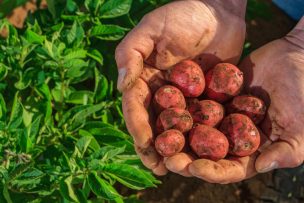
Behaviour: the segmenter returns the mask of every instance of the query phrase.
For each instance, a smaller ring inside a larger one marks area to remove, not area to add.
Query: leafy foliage
[[[155,187],[159,182],[150,173],[144,170],[138,158],[135,154],[131,137],[127,134],[121,110],[121,96],[115,91],[116,75],[116,69],[113,55],[117,43],[140,19],[144,14],[165,2],[153,0],[148,1],[142,0],[132,2],[132,0],[62,0],[58,1],[48,0],[48,9],[40,10],[29,16],[23,29],[17,30],[4,19],[0,19],[0,27],[8,30],[8,37],[0,40],[0,192],[0,202],[103,202],[107,201],[122,202],[127,199],[116,191],[117,182],[130,188],[140,190],[149,187]],[[2,1],[1,10],[6,12],[26,1]],[[8,14],[2,12],[2,16]]]

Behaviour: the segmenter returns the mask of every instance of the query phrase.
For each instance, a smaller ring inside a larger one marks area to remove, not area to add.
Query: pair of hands
[[[304,17],[288,35],[281,39],[272,42],[258,49],[240,63],[240,67],[244,74],[246,91],[262,98],[268,106],[268,114],[261,126],[263,134],[260,150],[251,156],[239,158],[233,157],[215,162],[210,160],[202,159],[194,160],[191,154],[182,152],[172,157],[162,159],[156,152],[153,145],[153,124],[155,119],[150,106],[151,96],[156,89],[165,84],[163,71],[182,60],[191,58],[200,64],[205,71],[221,61],[237,64],[242,51],[245,34],[245,24],[244,20],[246,1],[242,0],[229,0],[224,2],[220,0],[185,0],[171,3],[157,9],[145,16],[142,20],[125,38],[118,46],[116,52],[116,58],[119,74],[118,89],[123,92],[123,110],[128,130],[134,139],[136,150],[144,165],[158,175],[165,175],[168,170],[189,177],[194,176],[215,183],[226,183],[237,182],[253,176],[258,173],[266,172],[276,168],[295,167],[303,163],[304,157],[304,129],[301,125],[304,121],[304,111],[301,106],[304,102]]]

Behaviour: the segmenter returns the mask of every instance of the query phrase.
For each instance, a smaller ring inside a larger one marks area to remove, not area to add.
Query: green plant
[[[122,202],[127,199],[116,191],[117,182],[132,189],[139,190],[149,187],[155,187],[159,182],[148,172],[144,168],[134,151],[131,137],[127,135],[121,109],[121,96],[115,89],[116,77],[116,70],[114,58],[114,50],[118,41],[135,25],[144,14],[165,2],[152,0],[148,1],[116,0],[101,1],[97,0],[60,0],[56,1],[48,0],[48,10],[39,10],[29,16],[23,29],[18,30],[11,26],[6,19],[0,19],[0,29],[7,29],[8,37],[0,39],[0,202]],[[13,4],[2,4],[0,12],[14,8]]]

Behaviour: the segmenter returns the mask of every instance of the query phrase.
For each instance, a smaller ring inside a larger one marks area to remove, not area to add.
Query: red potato
[[[226,101],[234,96],[238,95],[240,92],[242,88],[243,84],[243,74],[237,67],[232,64],[226,63],[218,63],[214,68],[207,72],[206,77],[206,93],[209,98],[213,100],[217,101],[221,103]]]
[[[159,116],[156,122],[156,129],[157,133],[161,133],[169,129],[175,129],[180,131],[184,133],[188,131],[192,128],[193,122],[192,118],[190,114],[187,110],[176,108],[171,108],[164,110]]]
[[[194,124],[195,123],[197,123],[207,125],[212,127],[216,126],[220,123],[224,116],[224,109],[222,105],[214,101],[210,100],[201,100],[203,101],[195,102],[191,103],[188,107],[188,110],[192,116]]]
[[[223,122],[221,123],[220,130],[223,133],[227,136],[229,143],[229,152],[230,154],[242,157],[244,156],[248,156],[254,153],[258,148],[260,144],[260,135],[258,130],[254,124],[250,119],[248,116],[242,114],[234,113],[235,114],[231,114],[224,118]]]
[[[168,80],[174,85],[179,88],[186,97],[196,97],[200,96],[203,92],[205,88],[205,80],[203,72],[198,64],[193,61],[189,60],[186,60],[179,63],[174,66],[169,70],[168,71]]]
[[[179,131],[174,129],[170,129],[157,136],[155,142],[155,146],[156,150],[161,156],[165,157],[169,157],[174,155],[180,152],[183,148],[185,144],[185,139],[183,134]]]
[[[210,159],[216,161],[220,159],[222,159],[226,156],[228,152],[229,144],[227,139],[225,135],[216,129],[209,126],[203,125],[197,125],[197,126],[193,128],[190,132],[189,138],[190,142],[190,145],[193,151],[201,158]]]
[[[186,102],[184,97],[181,91],[177,88],[173,86],[169,85],[166,85],[158,89],[154,95],[153,102],[154,109],[156,112],[158,114],[164,110],[168,108],[176,108],[185,109],[186,107]]]
[[[232,113],[240,113],[246,115],[256,124],[260,123],[264,118],[265,116],[266,111],[266,107],[263,101],[260,99],[256,97],[248,95],[244,95],[240,96],[234,97],[230,104],[227,105],[226,109],[229,114]]]

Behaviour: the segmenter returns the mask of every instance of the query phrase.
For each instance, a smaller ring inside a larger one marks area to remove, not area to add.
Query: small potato
[[[191,130],[189,135],[190,145],[193,151],[201,158],[210,159],[216,161],[220,159],[222,159],[226,156],[228,152],[229,144],[227,139],[225,135],[216,129],[209,126],[203,125],[198,125]]]
[[[242,157],[251,155],[252,154],[257,150],[260,144],[260,135],[258,130],[254,124],[250,119],[248,116],[236,113],[232,114],[231,114],[224,118],[223,122],[221,123],[220,130],[223,133],[227,136],[229,143],[229,152],[230,154]]]
[[[243,84],[243,74],[237,67],[232,64],[226,63],[218,63],[214,68],[207,72],[206,77],[206,95],[211,99],[219,102],[222,103],[235,96],[239,94],[242,88]]]
[[[170,69],[169,68],[167,77],[170,82],[181,90],[185,97],[196,97],[200,96],[203,92],[205,87],[205,80],[203,72],[201,68],[198,64],[193,61],[189,60],[185,60],[177,64]]]
[[[175,129],[180,131],[184,133],[188,131],[192,128],[193,122],[192,118],[190,114],[187,110],[176,108],[170,108],[165,110],[159,115],[159,116],[156,122],[156,129],[157,133],[161,133],[164,131],[171,129]]]
[[[248,95],[241,95],[243,96],[238,96],[234,97],[230,104],[227,105],[226,110],[229,114],[232,113],[240,113],[246,115],[256,124],[258,124],[264,119],[266,111],[266,107],[263,101],[260,99],[256,97]]]
[[[166,85],[158,89],[154,95],[153,102],[153,106],[156,113],[158,114],[164,110],[168,108],[176,108],[185,109],[186,107],[186,102],[184,97],[181,91],[177,88],[173,86],[169,85]]]
[[[194,124],[195,123],[197,123],[207,125],[212,127],[216,126],[220,123],[224,116],[224,109],[222,105],[214,101],[210,100],[204,100],[197,102],[193,102],[188,108],[188,110],[192,116]]]
[[[174,129],[170,129],[157,136],[155,142],[155,146],[156,150],[161,156],[165,157],[169,157],[174,155],[180,152],[183,148],[185,144],[185,139],[183,134],[179,131]]]

